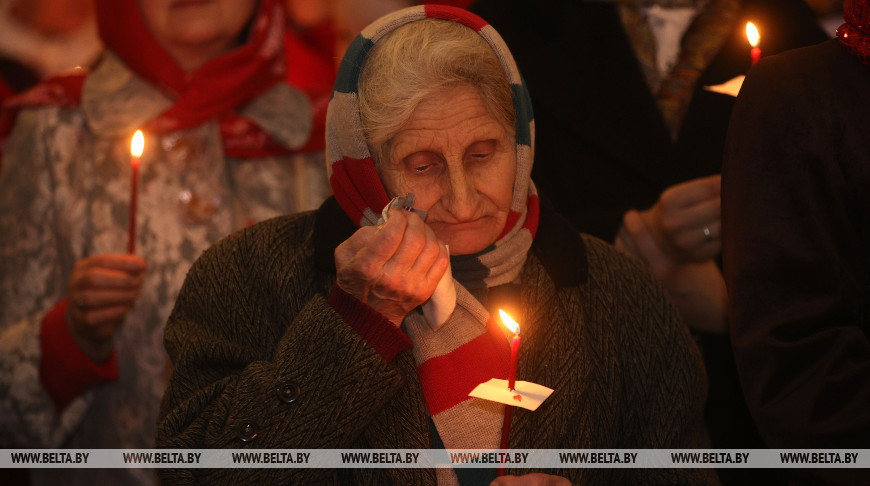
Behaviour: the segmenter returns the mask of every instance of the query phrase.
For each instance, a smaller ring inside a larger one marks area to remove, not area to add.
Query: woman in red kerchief
[[[164,324],[190,264],[205,248],[229,233],[266,218],[316,207],[330,192],[322,170],[323,152],[308,154],[297,151],[309,141],[312,111],[306,97],[286,84],[282,40],[285,19],[281,5],[276,0],[96,0],[100,34],[109,51],[92,71],[73,73],[50,81],[16,101],[17,121],[5,148],[0,185],[0,357],[0,447],[151,448],[159,401],[165,385],[166,360],[162,342]],[[33,484],[148,484],[155,480],[151,471],[82,469],[34,471]],[[138,211],[134,254],[126,254],[131,186],[130,141],[137,128],[145,132],[145,145],[138,176]]]
[[[747,402],[767,445],[778,449],[866,449],[870,439],[870,116],[870,0],[845,0],[844,9],[845,22],[837,31],[838,39],[764,59],[754,66],[742,87],[731,122],[723,176],[724,271],[731,299],[733,349]],[[814,469],[792,470],[792,484],[868,484],[866,469]]]

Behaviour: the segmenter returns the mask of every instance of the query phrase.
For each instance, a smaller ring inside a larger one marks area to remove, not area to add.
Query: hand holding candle
[[[133,137],[131,144],[131,160],[130,160],[132,172],[129,221],[128,244],[128,253],[133,254],[135,249],[136,227],[137,195],[138,197],[138,171],[144,147],[144,137],[141,130],[137,130]]]
[[[747,38],[751,46],[752,46],[751,51],[752,64],[754,65],[759,59],[761,54],[761,51],[759,47],[757,47],[760,37],[759,33],[756,27],[752,22],[748,22],[746,26],[746,32]]]

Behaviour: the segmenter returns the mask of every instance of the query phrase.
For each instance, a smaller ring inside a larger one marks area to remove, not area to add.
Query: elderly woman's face
[[[381,174],[390,197],[411,192],[416,196],[415,208],[428,210],[427,222],[440,240],[449,245],[451,254],[460,255],[477,253],[493,243],[504,229],[510,207],[516,162],[514,138],[487,111],[479,95],[472,87],[458,87],[421,103],[403,128],[393,138],[389,159],[381,165]]]
[[[242,30],[250,22],[258,0],[138,0],[146,23],[159,44],[167,50],[187,70],[195,69],[200,64],[232,48],[237,40]]]

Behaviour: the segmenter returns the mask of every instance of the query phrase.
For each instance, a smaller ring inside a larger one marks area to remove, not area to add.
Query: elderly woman
[[[491,318],[496,307],[506,307],[524,327],[517,376],[556,389],[536,412],[517,409],[510,423],[509,448],[691,448],[705,444],[701,420],[705,382],[698,352],[676,312],[650,274],[603,242],[575,233],[546,206],[540,208],[531,178],[533,122],[526,92],[512,58],[498,34],[481,19],[456,8],[426,6],[397,11],[368,26],[349,48],[340,70],[327,121],[327,152],[334,195],[316,212],[273,219],[236,234],[207,251],[192,268],[166,329],[165,343],[175,368],[161,408],[158,447],[249,448],[495,449],[501,445],[505,406],[467,396],[478,383],[508,376],[510,351],[507,333]],[[436,469],[285,469],[165,470],[162,478],[170,483],[385,484],[487,484],[497,470]],[[714,484],[710,470],[602,469],[530,470],[519,468],[506,471],[523,479],[590,484]],[[445,296],[456,305],[443,322],[424,310]],[[414,193],[414,212],[395,207],[379,214],[397,195],[408,206]],[[445,274],[456,293],[434,291]]]
[[[0,447],[153,448],[154,426],[166,381],[166,356],[162,344],[163,328],[190,264],[208,247],[233,231],[260,220],[318,207],[330,192],[322,168],[322,154],[300,154],[294,150],[308,140],[312,113],[303,95],[283,83],[282,36],[284,17],[277,0],[217,0],[209,2],[171,2],[163,0],[96,0],[101,35],[109,50],[94,70],[71,74],[42,85],[19,101],[16,125],[7,143],[0,178],[0,364]],[[34,484],[154,484],[152,471],[115,469],[55,470],[34,471]],[[137,128],[145,130],[145,145],[138,176],[138,211],[134,254],[127,254],[131,184],[130,139]]]

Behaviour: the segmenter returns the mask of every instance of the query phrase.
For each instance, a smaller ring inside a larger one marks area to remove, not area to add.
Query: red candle
[[[511,341],[511,354],[508,387],[511,391],[515,389],[516,376],[517,372],[518,356],[520,344],[520,328],[518,323],[517,323],[506,313],[503,310],[499,309],[499,313],[506,327],[514,333],[514,335]]]
[[[746,26],[746,32],[747,38],[749,42],[752,47],[750,52],[753,66],[759,59],[761,54],[760,47],[757,47],[760,37],[758,30],[752,22],[748,22]]]
[[[514,390],[515,388],[516,375],[520,342],[519,329],[512,339],[511,350],[511,362],[510,367],[509,382],[508,386],[510,390]]]
[[[138,194],[138,172],[142,154],[144,147],[144,137],[141,130],[137,130],[133,137],[131,144],[131,159],[130,161],[132,172],[129,221],[128,244],[128,253],[133,254],[135,249],[136,227],[137,198]]]
[[[514,392],[517,372],[518,356],[520,344],[520,326],[505,312],[499,308],[499,313],[504,324],[514,335],[511,341],[511,352],[510,367],[508,385],[509,390]],[[504,416],[500,449],[507,450],[509,442],[510,426],[512,415],[513,406],[506,406]],[[505,468],[501,465],[496,472],[499,477],[505,475]]]

